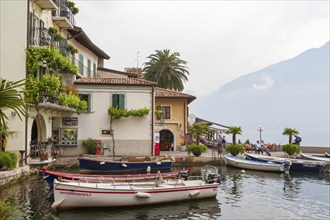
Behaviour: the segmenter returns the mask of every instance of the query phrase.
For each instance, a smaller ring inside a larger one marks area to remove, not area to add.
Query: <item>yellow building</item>
[[[197,97],[187,94],[157,87],[155,90],[155,109],[162,112],[160,114],[156,114],[155,127],[155,132],[160,134],[160,151],[167,151],[171,150],[173,151],[180,150],[180,146],[185,145],[185,135],[187,131],[188,105]]]

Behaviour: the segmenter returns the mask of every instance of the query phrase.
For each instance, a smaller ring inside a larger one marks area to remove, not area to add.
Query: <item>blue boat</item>
[[[80,172],[95,172],[118,173],[144,173],[147,171],[153,172],[162,171],[172,171],[172,166],[175,161],[175,159],[171,157],[132,157],[117,159],[111,159],[108,157],[104,157],[100,156],[96,157],[88,157],[84,156],[77,159],[79,160]]]
[[[317,161],[298,159],[286,158],[257,155],[253,154],[245,153],[245,158],[249,160],[264,162],[270,161],[271,162],[278,163],[282,163],[285,161],[290,161],[291,163],[290,170],[300,171],[317,172],[330,172],[330,168],[329,164],[321,161]]]

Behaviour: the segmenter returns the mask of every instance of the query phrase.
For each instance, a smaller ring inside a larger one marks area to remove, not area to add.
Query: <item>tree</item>
[[[196,136],[196,144],[199,145],[200,141],[200,136],[204,134],[207,134],[210,130],[208,126],[209,125],[195,123],[193,124],[188,126],[188,132],[192,134],[194,136]]]
[[[5,111],[10,110],[16,113],[20,119],[21,120],[22,120],[22,116],[25,116],[26,112],[25,106],[25,102],[21,91],[18,90],[24,85],[24,80],[22,80],[14,82],[10,81],[0,78],[0,143],[2,140],[2,136],[3,136],[7,137],[12,135],[16,132],[10,131],[7,125],[6,122],[8,118]]]
[[[117,107],[109,107],[108,110],[108,114],[110,117],[110,135],[112,139],[113,145],[112,149],[113,153],[113,158],[115,158],[115,142],[113,126],[113,122],[124,117],[128,117],[133,116],[138,117],[142,117],[149,114],[150,109],[148,108],[143,108],[135,110],[132,110],[120,109]]]
[[[4,79],[0,78],[0,125],[4,125],[8,119],[7,114],[6,116],[5,110],[11,110],[15,112],[22,121],[22,116],[25,116],[26,112],[25,106],[25,102],[21,91],[17,90],[20,89],[24,84],[24,80],[16,81],[17,82],[8,81]]]
[[[299,134],[299,131],[295,129],[289,128],[284,128],[284,130],[282,134],[285,135],[289,136],[289,144],[293,143],[292,142],[292,136],[295,135]]]
[[[225,133],[228,134],[232,134],[232,139],[233,145],[236,145],[236,137],[237,133],[239,135],[241,135],[243,131],[242,132],[241,127],[233,126],[229,127],[228,127]]]
[[[187,62],[179,58],[180,54],[177,52],[172,53],[167,49],[163,50],[155,50],[156,53],[149,56],[146,58],[150,59],[149,61],[144,63],[143,73],[144,75],[144,79],[152,81],[157,83],[159,87],[160,87],[177,91],[182,91],[184,88],[183,83],[189,80],[186,75],[189,75],[189,73],[186,66]]]

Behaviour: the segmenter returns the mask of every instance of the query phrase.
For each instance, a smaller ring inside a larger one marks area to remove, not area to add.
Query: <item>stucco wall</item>
[[[125,105],[127,109],[135,109],[147,107],[151,109],[152,103],[152,92],[150,87],[112,86],[98,86],[96,90],[96,87],[84,85],[86,86],[77,85],[78,89],[80,93],[88,93],[92,94],[91,100],[92,104],[91,113],[81,113],[79,116],[78,127],[78,138],[80,142],[89,138],[100,140],[104,143],[104,141],[112,147],[112,142],[110,136],[101,134],[101,129],[109,130],[110,126],[110,122],[107,110],[110,106],[112,102],[112,94],[125,94]],[[152,127],[151,110],[148,116],[140,117],[134,117],[124,118],[114,121],[113,125],[116,143],[116,154],[125,155],[151,155],[153,145],[152,140]],[[78,152],[81,150],[73,150]],[[79,147],[82,148],[81,144]]]
[[[156,131],[159,131],[163,129],[167,129],[171,130],[174,134],[175,148],[174,150],[178,150],[178,146],[180,146],[183,142],[184,144],[184,140],[185,116],[184,118],[185,112],[185,107],[186,109],[185,101],[186,100],[182,99],[160,98],[156,98],[155,103],[155,109],[158,106],[166,105],[171,106],[172,112],[171,119],[166,119],[162,125],[159,120],[156,120],[156,128],[155,126]]]

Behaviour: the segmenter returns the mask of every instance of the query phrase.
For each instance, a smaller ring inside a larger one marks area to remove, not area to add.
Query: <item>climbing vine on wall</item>
[[[48,69],[52,68],[54,70],[58,72],[63,71],[67,71],[73,74],[77,74],[78,70],[78,68],[75,64],[71,62],[70,58],[66,56],[63,56],[57,48],[53,47],[48,47],[50,48],[30,48],[26,50],[26,57],[27,69],[29,74],[35,74],[39,65],[46,65]]]

